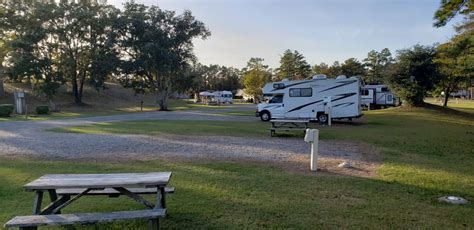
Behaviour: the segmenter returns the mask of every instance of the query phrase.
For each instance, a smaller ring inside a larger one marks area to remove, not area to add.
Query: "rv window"
[[[292,88],[291,90],[290,88],[289,95],[291,97],[311,97],[312,95],[312,88]]]
[[[276,89],[280,89],[285,88],[285,85],[282,83],[275,83],[274,85],[273,83],[273,88]]]
[[[279,95],[272,97],[269,101],[269,103],[283,103],[283,95]]]
[[[369,95],[369,90],[365,89],[363,90],[362,91],[362,95],[366,96]]]
[[[384,87],[380,89],[382,90],[380,91],[384,92],[388,92],[390,90],[386,87]]]

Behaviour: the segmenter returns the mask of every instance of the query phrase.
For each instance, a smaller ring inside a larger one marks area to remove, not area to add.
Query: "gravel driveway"
[[[43,158],[90,159],[102,160],[109,159],[152,159],[159,157],[200,158],[209,159],[237,159],[251,161],[308,163],[310,150],[309,145],[299,138],[257,138],[214,136],[194,136],[172,135],[147,136],[143,135],[91,134],[57,133],[44,131],[55,127],[85,125],[100,122],[108,122],[134,120],[213,120],[243,122],[259,122],[257,117],[243,116],[220,116],[212,115],[213,111],[178,111],[176,112],[153,112],[59,120],[49,121],[40,121],[0,122],[0,155],[9,156],[31,156]],[[358,144],[329,141],[320,141],[320,154],[323,159],[335,160],[340,163],[344,160],[360,161],[365,159],[366,146],[359,146]]]

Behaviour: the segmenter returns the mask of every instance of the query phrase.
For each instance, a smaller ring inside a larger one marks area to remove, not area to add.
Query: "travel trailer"
[[[362,106],[371,109],[386,107],[399,105],[396,97],[389,89],[386,85],[366,85],[362,87],[362,96],[361,94]]]
[[[232,92],[228,91],[215,91],[213,92],[205,91],[199,93],[200,101],[207,104],[227,104],[225,103],[232,104],[233,102],[233,96]]]
[[[362,115],[360,94],[361,84],[360,79],[355,77],[348,78],[344,76],[340,76],[335,79],[329,79],[324,75],[315,75],[311,79],[290,81],[286,80],[266,84],[263,89],[263,96],[270,99],[265,103],[258,104],[257,109],[256,116],[260,117],[262,121],[268,121],[271,119],[300,119],[317,120],[321,123],[326,123],[328,120],[329,108],[332,119],[354,118]]]

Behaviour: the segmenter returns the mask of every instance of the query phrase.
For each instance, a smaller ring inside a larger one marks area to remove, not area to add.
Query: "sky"
[[[186,9],[191,10],[197,19],[205,23],[212,35],[205,40],[195,40],[195,53],[201,63],[206,64],[218,64],[240,68],[245,66],[248,60],[252,57],[264,58],[264,63],[273,68],[278,67],[281,55],[286,49],[297,50],[305,56],[309,64],[313,65],[323,62],[331,64],[335,61],[342,62],[349,58],[354,57],[360,60],[364,59],[369,51],[389,48],[393,55],[397,49],[408,48],[416,44],[430,45],[447,41],[455,32],[452,26],[456,20],[441,28],[433,28],[433,15],[442,0],[135,0],[136,3],[142,3],[148,5],[158,5],[161,9],[171,10],[181,13]],[[108,0],[108,3],[120,7],[125,0]]]

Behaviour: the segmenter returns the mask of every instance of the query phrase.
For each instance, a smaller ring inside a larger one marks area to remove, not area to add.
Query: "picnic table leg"
[[[165,191],[165,187],[163,186],[158,186],[157,189],[156,198],[156,202],[155,209],[166,208],[166,202]],[[149,230],[154,230],[159,229],[159,218],[155,218],[157,219],[150,219],[148,225]]]
[[[49,189],[48,191],[51,203],[56,202],[54,201],[58,200],[58,196],[57,195],[56,190],[52,189]],[[57,213],[57,214],[61,214],[61,213],[60,209]]]
[[[33,215],[36,215],[41,213],[41,208],[43,195],[43,191],[36,191],[36,192],[33,205]]]

